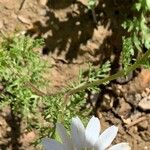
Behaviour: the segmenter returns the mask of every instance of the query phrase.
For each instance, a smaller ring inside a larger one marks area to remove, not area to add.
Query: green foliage
[[[79,82],[77,82],[67,89],[66,88],[66,92],[70,91],[70,89],[72,94],[66,101],[64,105],[63,100],[63,96],[65,95],[53,96],[55,97],[50,97],[50,100],[47,99],[45,102],[45,105],[43,113],[47,122],[52,122],[54,127],[56,122],[61,121],[64,123],[67,128],[69,127],[69,123],[71,118],[77,115],[81,118],[85,118],[83,117],[88,114],[90,110],[88,111],[87,109],[83,109],[86,103],[86,99],[85,97],[86,93],[82,90],[86,89],[89,91],[100,91],[99,87],[94,85],[98,85],[98,83],[105,84],[106,84],[110,81],[116,79],[121,76],[125,74],[123,70],[119,71],[115,74],[109,77],[109,72],[111,68],[110,63],[111,62],[105,62],[107,63],[103,64],[101,68],[95,69],[90,63],[89,68],[87,75],[82,72],[81,73],[79,77]],[[123,37],[123,48],[121,58],[125,72],[128,72],[138,67],[140,65],[135,63],[135,65],[131,66],[131,61],[133,60],[133,56],[138,52],[142,53],[143,46],[148,49],[150,48],[150,42],[149,33],[150,33],[148,24],[147,13],[150,9],[150,4],[148,0],[139,0],[134,6],[134,10],[136,14],[131,20],[126,20],[123,25],[124,28],[127,29],[128,33],[129,33],[127,37]],[[89,0],[88,3],[88,8],[92,10],[94,10],[97,1],[95,0]],[[53,135],[51,131],[48,132],[47,128],[45,128],[45,135],[49,135],[51,136]],[[106,78],[108,80],[100,80]],[[138,62],[142,63],[143,62],[137,61]],[[109,81],[108,82],[105,83],[105,81]],[[90,83],[95,83],[93,84],[88,84]],[[43,130],[42,131],[44,134]]]
[[[40,127],[39,125],[38,129],[40,133],[41,137],[49,136],[50,137],[55,136],[55,132],[54,127],[57,122],[62,122],[68,130],[70,127],[70,122],[72,117],[79,116],[83,121],[83,123],[87,123],[86,116],[89,116],[90,112],[91,112],[92,108],[88,108],[88,109],[85,107],[87,102],[86,93],[85,91],[80,91],[71,95],[65,99],[64,95],[63,94],[54,96],[46,97],[45,96],[43,111],[42,116],[44,116],[44,120],[49,123],[48,125],[44,127],[42,126]],[[82,71],[80,72],[78,81],[75,82],[71,84],[71,86],[64,90],[66,91],[66,92],[70,90],[87,82],[91,82],[94,81],[99,78],[103,78],[108,76],[110,69],[110,62],[107,61],[105,64],[103,64],[101,68],[99,68],[95,69],[90,63],[89,67],[88,74],[84,74],[84,72]],[[88,90],[93,91],[98,91],[100,90],[99,87],[95,86],[88,88]],[[51,127],[48,126],[50,125]]]
[[[63,123],[66,128],[69,129],[70,127],[70,122],[72,117],[78,116],[83,119],[86,123],[85,116],[88,115],[90,113],[91,109],[85,109],[84,107],[86,103],[85,92],[82,91],[72,95],[66,99],[65,100],[64,94],[54,96],[46,97],[45,96],[43,111],[42,115],[44,116],[45,121],[51,123],[51,128],[48,126],[44,128],[43,127],[39,128],[41,134],[41,138],[45,136],[48,136],[51,137],[56,135],[54,133],[55,131],[54,127],[57,122],[59,122]],[[78,82],[72,83],[71,87],[70,87],[64,90],[67,92],[72,87],[75,87],[82,82],[81,81],[80,79]]]
[[[108,74],[111,69],[111,65],[109,61],[108,61],[103,64],[102,65],[100,68],[96,69],[94,69],[94,68],[90,63],[89,67],[88,80],[88,82],[96,81],[94,80],[98,79],[108,77]]]
[[[89,68],[87,78],[83,78],[82,81],[84,83],[88,82],[89,83],[90,83],[99,79],[101,79],[105,78],[109,76],[109,73],[111,69],[111,65],[109,61],[107,61],[99,68],[93,68],[95,67],[90,64],[89,63]],[[88,90],[95,92],[101,91],[99,90],[101,89],[97,86],[91,86],[93,87],[89,87]],[[105,82],[107,83],[103,83],[103,84],[107,84],[110,82]]]
[[[29,82],[33,83],[38,86],[42,83],[42,76],[43,68],[45,67],[45,63],[40,58],[38,53],[33,50],[33,48],[39,47],[44,42],[40,39],[34,40],[29,37],[21,36],[19,37],[15,37],[11,39],[4,40],[1,44],[0,51],[0,82],[3,87],[3,90],[0,96],[0,106],[1,108],[5,106],[6,105],[10,105],[13,111],[13,113],[21,117],[30,117],[30,115],[35,109],[38,103],[38,101],[40,97],[32,93],[31,90],[25,85]]]
[[[43,79],[42,75],[47,67],[45,62],[41,59],[38,53],[34,51],[35,48],[41,46],[43,43],[43,41],[39,39],[34,40],[29,37],[21,36],[5,40],[1,43],[0,52],[0,77],[1,85],[4,87],[0,96],[0,106],[1,108],[5,106],[10,106],[13,112],[17,117],[21,117],[27,125],[28,129],[32,130],[33,128],[37,130],[41,138],[48,136],[53,136],[55,131],[54,125],[58,122],[63,121],[65,126],[69,129],[71,117],[78,116],[84,120],[86,115],[90,113],[91,109],[85,109],[84,107],[86,103],[85,92],[79,92],[69,97],[68,98],[66,103],[64,103],[64,95],[46,96],[41,97],[32,92],[31,88],[30,88],[28,83],[32,84],[36,87],[41,88],[43,84]],[[73,85],[64,91],[68,91],[72,86],[74,87],[83,82],[82,75],[81,75],[78,82],[74,83]],[[90,75],[90,78],[94,78],[95,73]]]
[[[125,38],[123,38],[123,46],[122,57],[122,62],[124,66],[124,68],[126,71],[128,66],[129,66],[132,59],[132,57],[135,53],[136,49],[137,50],[140,52],[142,52],[143,46],[147,49],[150,49],[150,29],[148,23],[149,25],[148,17],[148,13],[150,10],[150,4],[149,0],[138,0],[138,2],[134,4],[133,8],[135,13],[135,15],[131,20],[127,20],[123,23],[123,27],[128,30],[128,31],[130,34],[130,36]]]
[[[57,122],[61,121],[69,129],[70,119],[73,117],[77,115],[81,118],[85,118],[85,116],[89,114],[90,110],[84,109],[83,109],[86,103],[86,97],[85,99],[86,92],[82,90],[86,89],[89,91],[100,91],[99,87],[94,85],[98,85],[98,83],[104,84],[106,84],[110,81],[116,79],[121,76],[124,75],[124,71],[119,71],[115,74],[109,77],[109,72],[111,68],[110,64],[111,63],[107,61],[105,64],[103,64],[101,68],[95,69],[90,63],[89,68],[87,75],[86,73],[85,75],[82,71],[80,75],[79,81],[72,84],[72,86],[65,90],[67,92],[71,90],[72,95],[66,100],[64,105],[64,95],[60,95],[54,96],[48,98],[44,101],[43,116],[45,116],[46,121],[49,122],[53,122],[52,127],[54,127],[56,123]],[[126,20],[123,25],[124,28],[128,30],[129,33],[127,37],[123,37],[123,47],[121,59],[123,64],[124,70],[128,72],[135,69],[136,67],[140,65],[135,63],[135,65],[131,66],[131,61],[136,52],[142,52],[143,46],[148,49],[150,48],[149,30],[147,18],[147,13],[150,9],[150,5],[148,0],[139,0],[137,4],[136,2],[134,6],[134,10],[137,14],[133,16],[132,20]],[[42,134],[43,132],[45,136],[53,136],[54,130],[51,129],[47,127],[45,128],[41,127]],[[88,3],[88,8],[92,10],[95,8],[96,4],[96,0],[89,0]],[[104,79],[107,78],[107,80],[103,80],[103,81],[100,79]],[[88,84],[90,83],[96,83],[94,84]],[[105,81],[109,81],[107,82],[105,83]],[[88,85],[93,85],[91,86]]]
[[[134,48],[133,43],[131,37],[127,37],[129,38],[123,38],[123,44],[122,55],[122,59],[121,57],[122,61],[122,62],[124,66],[124,70],[127,70],[130,65],[132,58],[133,55],[134,57]]]
[[[87,109],[84,107],[86,103],[85,94],[85,92],[80,92],[76,94],[75,94],[70,97],[68,97],[66,105],[64,103],[64,95],[60,95],[47,97],[44,98],[42,110],[42,115],[44,119],[44,120],[34,124],[34,128],[36,128],[39,134],[39,138],[36,142],[35,140],[35,145],[36,145],[42,141],[40,140],[44,137],[54,137],[58,134],[55,133],[55,127],[56,123],[61,122],[69,131],[70,129],[71,118],[77,116],[78,116],[85,121],[83,122],[86,123],[87,121],[85,116],[89,115],[89,114],[91,111],[91,109]]]
[[[94,10],[93,9],[95,8],[97,1],[98,0],[88,0],[88,6],[87,4],[88,9]]]

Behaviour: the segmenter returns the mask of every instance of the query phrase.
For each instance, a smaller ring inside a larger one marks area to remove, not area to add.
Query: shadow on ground
[[[2,150],[6,150],[10,148],[12,150],[19,150],[22,144],[19,141],[19,140],[21,133],[21,118],[18,118],[15,114],[14,116],[12,109],[10,113],[11,114],[8,114],[5,118],[5,119],[7,123],[10,128],[11,129],[7,131],[5,137],[6,138],[10,137],[10,139],[6,141],[8,142],[4,144],[0,144],[0,149]]]
[[[97,20],[97,24],[94,23],[91,11],[87,9],[87,6],[82,3],[78,1],[74,0],[68,2],[64,1],[52,0],[47,5],[47,12],[46,14],[47,20],[44,24],[40,21],[35,22],[32,29],[28,30],[27,34],[34,36],[36,31],[36,37],[41,37],[47,33],[49,33],[44,37],[45,41],[45,46],[43,49],[43,54],[46,55],[54,53],[58,56],[65,52],[65,58],[68,62],[72,62],[74,58],[77,59],[78,55],[84,55],[84,52],[80,51],[80,45],[86,45],[89,40],[93,38],[93,33],[97,30],[99,26],[102,26],[108,30],[112,32],[111,36],[106,36],[102,43],[98,49],[94,49],[95,53],[94,54],[95,56],[101,54],[99,60],[101,62],[110,59],[110,57],[114,52],[115,56],[115,64],[117,64],[121,49],[122,45],[122,35],[124,35],[124,32],[121,26],[124,18],[129,17],[128,14],[132,12],[130,12],[125,10],[130,10],[131,2],[121,0],[115,1],[110,2],[109,0],[100,1],[95,10]],[[56,16],[55,12],[64,12],[66,11],[66,16],[65,20],[61,20],[61,16]],[[72,11],[68,11],[69,8]]]

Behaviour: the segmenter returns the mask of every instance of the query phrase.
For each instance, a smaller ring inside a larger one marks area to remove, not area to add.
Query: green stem
[[[139,67],[142,63],[143,62],[148,59],[148,58],[150,54],[150,50],[149,50],[146,52],[145,53],[142,58],[137,60],[132,66],[128,67],[129,68],[125,71],[126,70],[121,70],[117,72],[117,73],[103,79],[101,79],[94,81],[90,83],[85,83],[81,84],[78,86],[71,90],[66,93],[67,92],[62,91],[55,93],[45,93],[39,90],[33,85],[30,83],[29,82],[29,86],[32,90],[32,91],[38,95],[43,96],[51,96],[60,95],[64,94],[65,104],[67,103],[68,96],[69,96],[78,92],[82,90],[84,90],[89,87],[99,85],[104,83],[110,81],[114,80],[126,74],[128,74],[132,71]]]
[[[86,83],[82,84],[66,93],[67,97],[70,95],[74,94],[82,90],[84,90],[89,87],[99,85],[104,83],[107,82],[114,80],[126,74],[128,74],[132,71],[139,67],[142,63],[143,62],[148,59],[148,58],[150,54],[150,50],[149,50],[146,52],[145,53],[142,58],[136,61],[133,65],[129,67],[126,71],[122,69],[123,70],[118,71],[117,73],[103,79],[101,79],[94,81],[90,83]]]
[[[96,25],[97,23],[96,14],[94,8],[90,11],[92,11],[93,20]]]

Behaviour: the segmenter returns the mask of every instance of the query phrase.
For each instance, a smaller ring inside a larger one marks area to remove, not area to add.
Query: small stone
[[[148,146],[144,146],[144,149],[147,150],[148,150]]]
[[[130,117],[132,121],[134,121],[138,119],[142,116],[142,113],[136,110],[135,112],[134,110],[134,114],[133,112]]]
[[[147,95],[150,94],[150,88],[146,88],[145,91],[147,94]]]
[[[124,116],[126,119],[125,115],[126,117],[130,112],[132,108],[131,107],[124,99],[123,97],[121,100],[120,98],[120,102],[118,103],[120,103],[120,107],[118,111],[118,113],[120,116]]]
[[[25,142],[29,143],[29,142],[34,140],[36,136],[36,135],[32,130],[31,132],[25,133],[23,134],[20,140],[22,141],[20,142]]]
[[[141,95],[143,98],[146,97],[147,97],[147,95],[145,91],[143,91]]]
[[[114,99],[111,95],[107,94],[104,94],[103,97],[101,105],[101,107],[103,110],[107,110],[111,109],[113,105]]]
[[[25,16],[19,15],[17,16],[19,17],[17,17],[19,21],[25,24],[31,25],[31,20],[27,18],[23,17]]]
[[[47,0],[38,0],[38,3],[41,5],[45,6],[47,4]]]
[[[95,93],[90,95],[90,100],[93,106],[95,106],[97,102],[99,95],[99,93]]]
[[[128,125],[131,124],[132,120],[131,122],[131,118],[124,119],[124,116],[121,116],[122,119],[124,123]]]
[[[45,16],[47,12],[46,9],[40,9],[38,13],[40,16]]]
[[[7,127],[6,131],[7,129],[7,132],[9,132],[11,131],[11,127]]]
[[[138,128],[141,130],[147,130],[148,128],[148,121],[146,120],[144,121],[143,121],[138,124]]]
[[[136,102],[137,100],[138,102],[142,99],[141,94],[138,93],[136,94],[135,95]]]
[[[145,110],[150,110],[150,96],[143,98],[139,103],[138,105],[142,110],[147,111]]]

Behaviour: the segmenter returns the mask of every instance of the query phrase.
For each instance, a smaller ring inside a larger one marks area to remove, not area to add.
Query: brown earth
[[[30,35],[33,37],[43,37],[45,40],[45,46],[40,52],[43,58],[44,58],[51,63],[52,67],[47,75],[46,73],[46,78],[52,82],[45,92],[51,91],[56,92],[69,84],[68,81],[76,80],[80,69],[87,70],[89,61],[98,67],[107,60],[111,61],[114,72],[119,69],[119,57],[121,49],[121,45],[122,41],[121,38],[124,32],[121,26],[124,17],[130,17],[130,7],[132,6],[131,2],[120,0],[114,0],[110,2],[109,0],[101,0],[98,4],[95,10],[97,20],[97,24],[94,23],[91,12],[87,8],[85,0],[74,0],[64,1],[52,0],[48,2],[45,0],[0,0],[0,30],[1,36],[11,36],[15,32],[18,34],[25,34]],[[102,92],[97,96],[97,102],[93,106],[97,116],[101,119],[103,129],[112,124],[119,125],[119,133],[115,142],[129,142],[129,143],[133,150],[146,150],[150,149],[150,113],[149,115],[150,107],[148,108],[150,93],[149,85],[150,83],[150,71],[148,70],[142,69],[135,78],[133,78],[129,83],[122,84],[114,82],[105,87],[102,88]],[[10,149],[15,150],[20,149],[36,149],[29,144],[37,137],[35,131],[27,132],[22,126],[18,133],[18,128],[17,120],[13,120],[9,108],[7,108],[0,112],[0,149],[5,150]],[[15,143],[17,139],[19,144],[16,149]],[[90,97],[96,97],[92,93]]]

